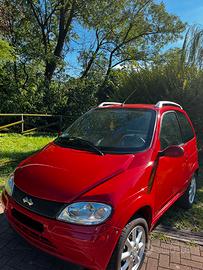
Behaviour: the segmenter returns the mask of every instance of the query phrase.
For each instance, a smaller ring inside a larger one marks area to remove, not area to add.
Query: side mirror
[[[169,146],[163,150],[164,151],[159,152],[159,156],[172,157],[180,157],[184,155],[184,149],[182,147],[174,145],[170,145],[172,146]]]

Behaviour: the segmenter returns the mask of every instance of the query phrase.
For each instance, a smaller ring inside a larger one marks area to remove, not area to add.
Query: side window
[[[190,140],[194,137],[194,133],[192,128],[188,120],[183,113],[176,111],[180,125],[182,134],[183,140],[184,143]]]
[[[178,145],[182,143],[182,139],[179,124],[177,118],[174,112],[169,112],[165,114],[164,114],[162,119],[160,136],[161,150],[162,150],[171,145]]]

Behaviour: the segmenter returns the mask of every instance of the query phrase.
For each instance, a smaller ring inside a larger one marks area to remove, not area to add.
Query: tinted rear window
[[[185,143],[190,140],[194,137],[194,133],[192,128],[191,125],[188,120],[183,113],[176,111],[178,118],[180,124],[181,130],[183,141]]]
[[[183,142],[182,141],[181,133],[177,118],[174,112],[168,112],[163,115],[162,122],[160,137],[161,148],[162,150],[171,145],[179,145]]]

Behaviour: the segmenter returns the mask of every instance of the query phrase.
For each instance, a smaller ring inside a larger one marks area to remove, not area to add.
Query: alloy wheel
[[[146,242],[146,234],[145,230],[142,226],[138,225],[131,230],[127,237],[121,254],[120,263],[120,270],[137,270],[142,262],[143,257],[145,252]]]

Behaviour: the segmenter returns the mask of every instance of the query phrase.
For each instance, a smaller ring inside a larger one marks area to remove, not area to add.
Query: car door
[[[176,111],[181,130],[183,142],[183,146],[186,160],[186,171],[185,169],[186,177],[185,182],[183,182],[181,183],[182,187],[183,188],[187,187],[188,182],[189,182],[196,167],[196,163],[198,158],[198,153],[197,148],[194,131],[189,121],[186,116],[183,112]]]
[[[157,212],[168,202],[173,198],[180,188],[180,179],[185,179],[185,168],[186,164],[185,160],[185,156],[177,157],[173,157],[159,156],[158,164],[155,176],[155,183],[156,187],[155,192],[155,212]],[[182,145],[182,138],[179,124],[176,115],[174,111],[168,111],[163,114],[161,120],[161,125],[159,137],[160,143],[160,149],[161,151],[172,145]]]

